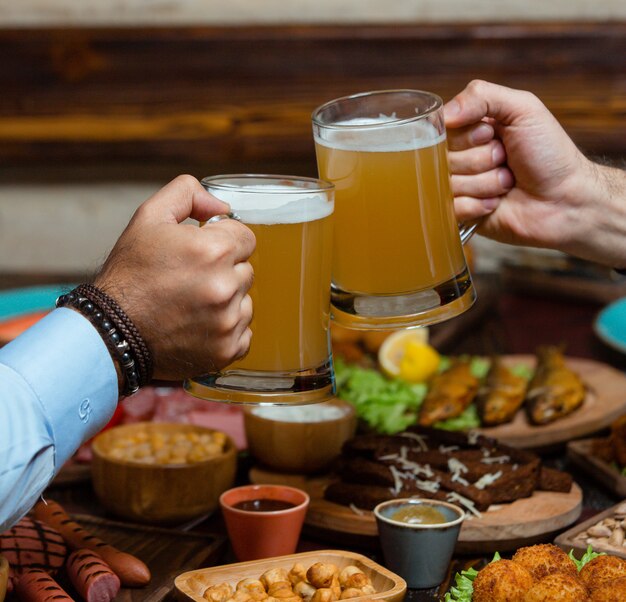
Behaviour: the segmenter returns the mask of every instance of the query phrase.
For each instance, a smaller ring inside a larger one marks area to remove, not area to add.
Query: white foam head
[[[316,143],[333,149],[364,152],[391,152],[410,151],[433,146],[438,144],[446,139],[445,133],[440,133],[434,125],[426,120],[398,121],[395,115],[388,116],[381,115],[377,118],[361,118],[338,122],[320,132],[315,129],[314,135]]]
[[[333,213],[334,207],[334,202],[329,200],[324,193],[275,184],[257,185],[248,191],[240,187],[231,189],[226,187],[213,188],[209,185],[209,192],[221,200],[230,204],[232,211],[240,217],[243,223],[268,225],[275,224],[302,223],[321,219]]]

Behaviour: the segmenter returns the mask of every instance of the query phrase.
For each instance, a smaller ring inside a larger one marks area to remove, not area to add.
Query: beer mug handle
[[[477,221],[470,222],[466,224],[459,224],[459,228],[461,241],[462,245],[465,245],[470,239],[475,232],[481,220],[475,220]]]

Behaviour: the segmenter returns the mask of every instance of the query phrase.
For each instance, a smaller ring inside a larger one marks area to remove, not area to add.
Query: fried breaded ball
[[[318,588],[311,598],[311,602],[336,602],[337,599],[333,591],[329,588]]]
[[[278,568],[273,568],[266,571],[260,576],[259,580],[267,591],[273,583],[281,581],[289,581],[288,573],[287,570],[281,567],[276,567]]]
[[[224,602],[232,597],[233,593],[232,587],[227,583],[219,583],[221,584],[214,585],[205,590],[203,597],[210,602]]]
[[[588,599],[588,590],[581,580],[576,576],[566,573],[552,573],[535,583],[525,595],[524,602],[586,602]]]
[[[511,560],[525,567],[531,574],[535,582],[539,581],[550,574],[559,573],[566,573],[577,577],[577,569],[575,564],[568,556],[565,552],[555,545],[551,544],[540,544],[521,548],[513,555]]]
[[[294,586],[298,583],[306,581],[306,570],[304,566],[300,563],[295,563],[291,569],[288,574],[288,578],[292,585]]]
[[[580,577],[590,591],[595,589],[601,586],[608,581],[626,576],[626,561],[616,556],[600,555],[588,562],[580,571]]]
[[[591,592],[590,602],[623,602],[626,598],[626,577],[620,577],[608,581],[598,587]]]
[[[316,592],[316,588],[312,586],[312,585],[305,581],[299,581],[294,587],[294,593],[300,597],[306,602],[309,602],[315,593]]]
[[[491,563],[478,572],[473,584],[473,602],[523,602],[525,594],[533,585],[532,575],[521,565],[509,560],[501,560]]]
[[[339,585],[338,577],[339,573],[337,566],[331,563],[316,562],[307,571],[306,576],[309,583],[317,588],[329,588],[334,585],[333,581],[336,581],[336,584]]]
[[[360,589],[367,585],[371,585],[371,579],[360,569],[352,564],[342,569],[339,574],[339,581],[342,588],[353,588]]]

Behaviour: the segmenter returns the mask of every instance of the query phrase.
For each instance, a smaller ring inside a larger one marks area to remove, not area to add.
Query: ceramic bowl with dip
[[[435,587],[444,581],[465,514],[459,507],[449,503],[430,499],[407,498],[387,501],[377,505],[374,509],[383,555],[388,568],[403,577],[410,588],[421,589]]]
[[[324,403],[300,406],[258,406],[244,409],[244,424],[249,453],[264,467],[279,472],[309,474],[325,470],[340,453],[343,444],[355,434],[357,422],[354,406],[348,402],[336,399]]]
[[[228,490],[220,496],[220,504],[231,544],[236,557],[241,561],[253,560],[291,554],[295,552],[309,503],[309,495],[300,489],[281,485],[246,485]]]

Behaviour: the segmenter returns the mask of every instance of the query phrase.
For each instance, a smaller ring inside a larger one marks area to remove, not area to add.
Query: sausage
[[[82,549],[72,552],[67,561],[66,568],[70,579],[76,590],[86,602],[110,602],[120,590],[120,580],[117,576],[98,554],[88,549]]]
[[[42,569],[36,568],[25,570],[17,581],[16,592],[20,602],[74,602],[72,598],[67,594],[51,576]]]
[[[8,530],[0,534],[0,551],[9,563],[11,579],[19,575],[25,570],[31,568],[41,568],[51,574],[55,574],[63,565],[67,556],[67,545],[59,532],[44,522],[25,517]]]
[[[39,501],[34,508],[34,513],[36,517],[59,531],[71,549],[79,549],[86,548],[96,552],[109,565],[111,569],[120,579],[122,585],[132,587],[143,586],[150,582],[151,575],[147,566],[139,559],[132,555],[118,550],[87,531],[69,517],[60,504],[49,500],[47,502]]]

